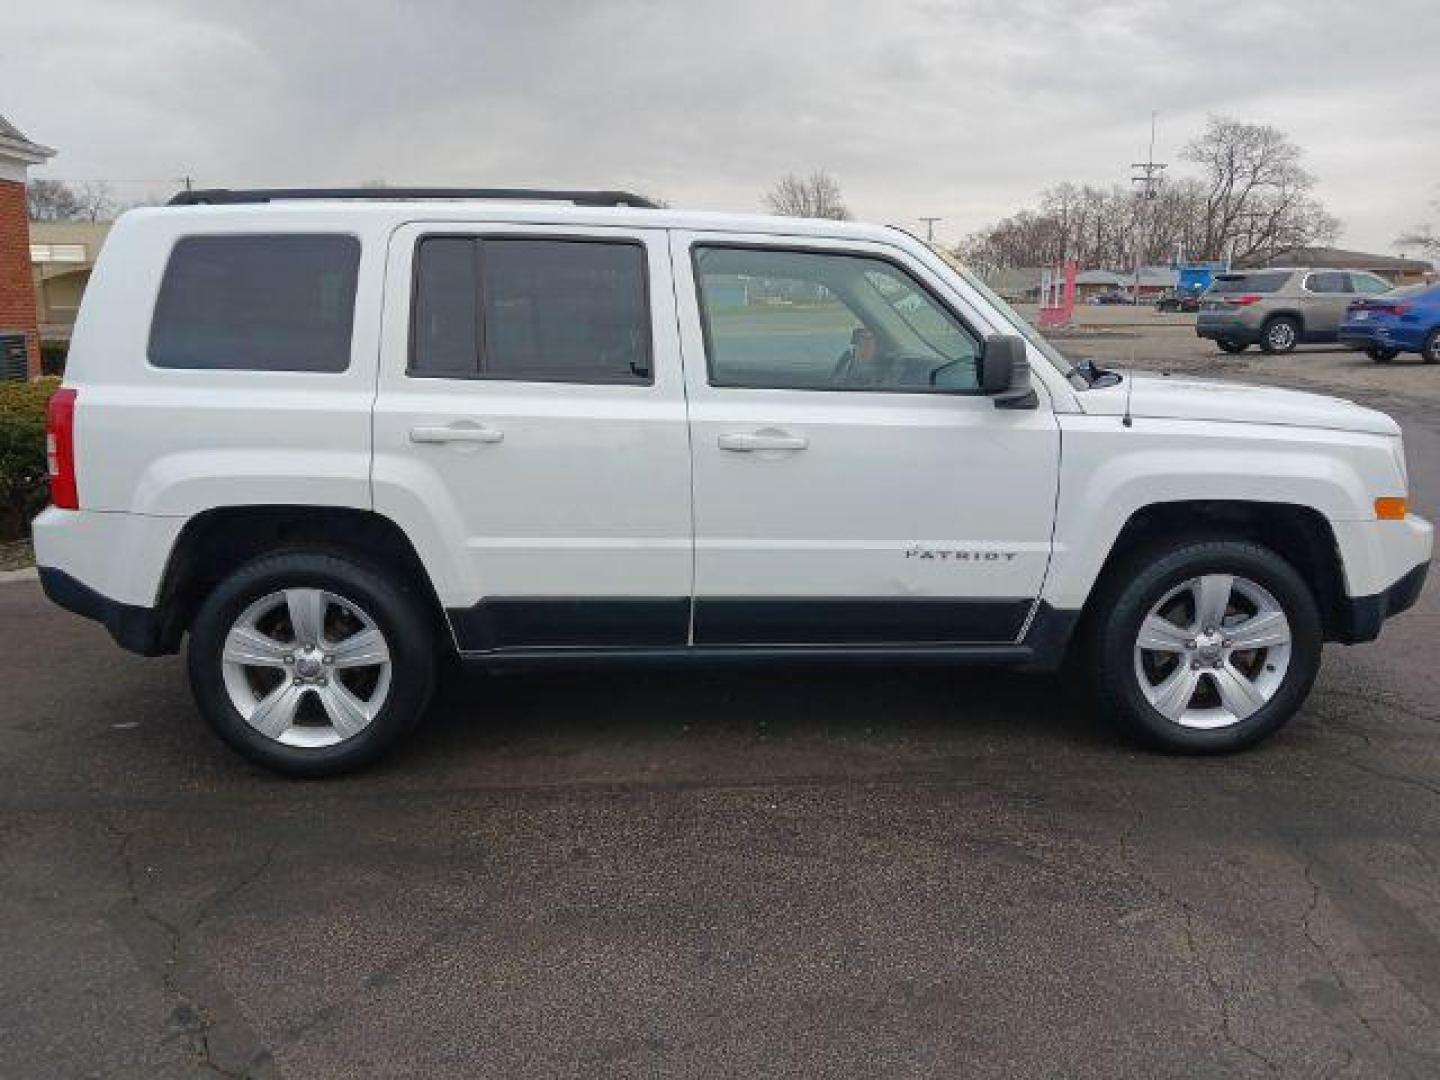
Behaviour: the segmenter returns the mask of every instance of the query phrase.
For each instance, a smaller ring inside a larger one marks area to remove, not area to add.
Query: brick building
[[[26,373],[38,375],[40,367],[36,298],[33,285],[26,194],[27,172],[30,166],[42,163],[55,153],[51,149],[32,142],[0,115],[0,373],[7,373],[14,342],[23,340],[26,357]]]

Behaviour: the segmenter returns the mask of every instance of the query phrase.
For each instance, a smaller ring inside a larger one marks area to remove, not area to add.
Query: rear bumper
[[[1377,638],[1385,620],[1414,606],[1422,592],[1430,564],[1425,562],[1413,568],[1388,588],[1377,594],[1363,597],[1348,597],[1344,599],[1340,613],[1337,640],[1347,645],[1372,641]]]
[[[69,611],[101,623],[119,646],[147,657],[175,653],[179,642],[169,640],[158,614],[154,609],[124,603],[106,597],[58,568],[41,566],[37,571],[44,594],[55,604]]]
[[[1218,341],[1224,340],[1247,345],[1257,344],[1260,339],[1260,329],[1229,319],[1206,319],[1203,312],[1196,325],[1196,335],[1201,338]]]
[[[62,510],[50,506],[33,523],[33,540],[41,584],[47,596],[59,606],[102,623],[122,647],[149,656],[177,651],[179,635],[162,624],[157,604],[169,555],[185,519],[122,513]]]

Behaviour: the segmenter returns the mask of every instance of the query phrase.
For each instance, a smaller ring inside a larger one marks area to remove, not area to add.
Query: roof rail
[[[515,188],[379,188],[194,189],[178,192],[168,201],[171,206],[190,205],[250,204],[297,200],[458,200],[473,199],[568,202],[580,206],[608,206],[658,209],[657,204],[639,195],[622,191],[560,190]]]

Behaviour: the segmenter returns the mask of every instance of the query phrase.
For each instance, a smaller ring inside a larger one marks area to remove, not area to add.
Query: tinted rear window
[[[418,376],[600,384],[650,384],[650,329],[644,248],[638,242],[433,236],[421,240],[416,261],[410,373]]]
[[[164,273],[151,326],[148,354],[152,364],[163,368],[336,372],[348,368],[360,247],[356,237],[336,234],[189,236],[176,243]]]
[[[1210,291],[1222,295],[1245,293],[1272,293],[1281,289],[1291,275],[1287,270],[1279,272],[1262,272],[1242,274],[1229,274],[1216,277]]]

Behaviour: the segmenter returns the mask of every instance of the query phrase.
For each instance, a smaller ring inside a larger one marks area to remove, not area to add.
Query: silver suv
[[[1356,270],[1303,268],[1275,268],[1229,272],[1217,275],[1200,306],[1196,330],[1198,337],[1214,340],[1225,352],[1238,353],[1255,343],[1268,353],[1290,352],[1297,344],[1335,342],[1348,305],[1358,298],[1389,291],[1393,284],[1374,274]]]

